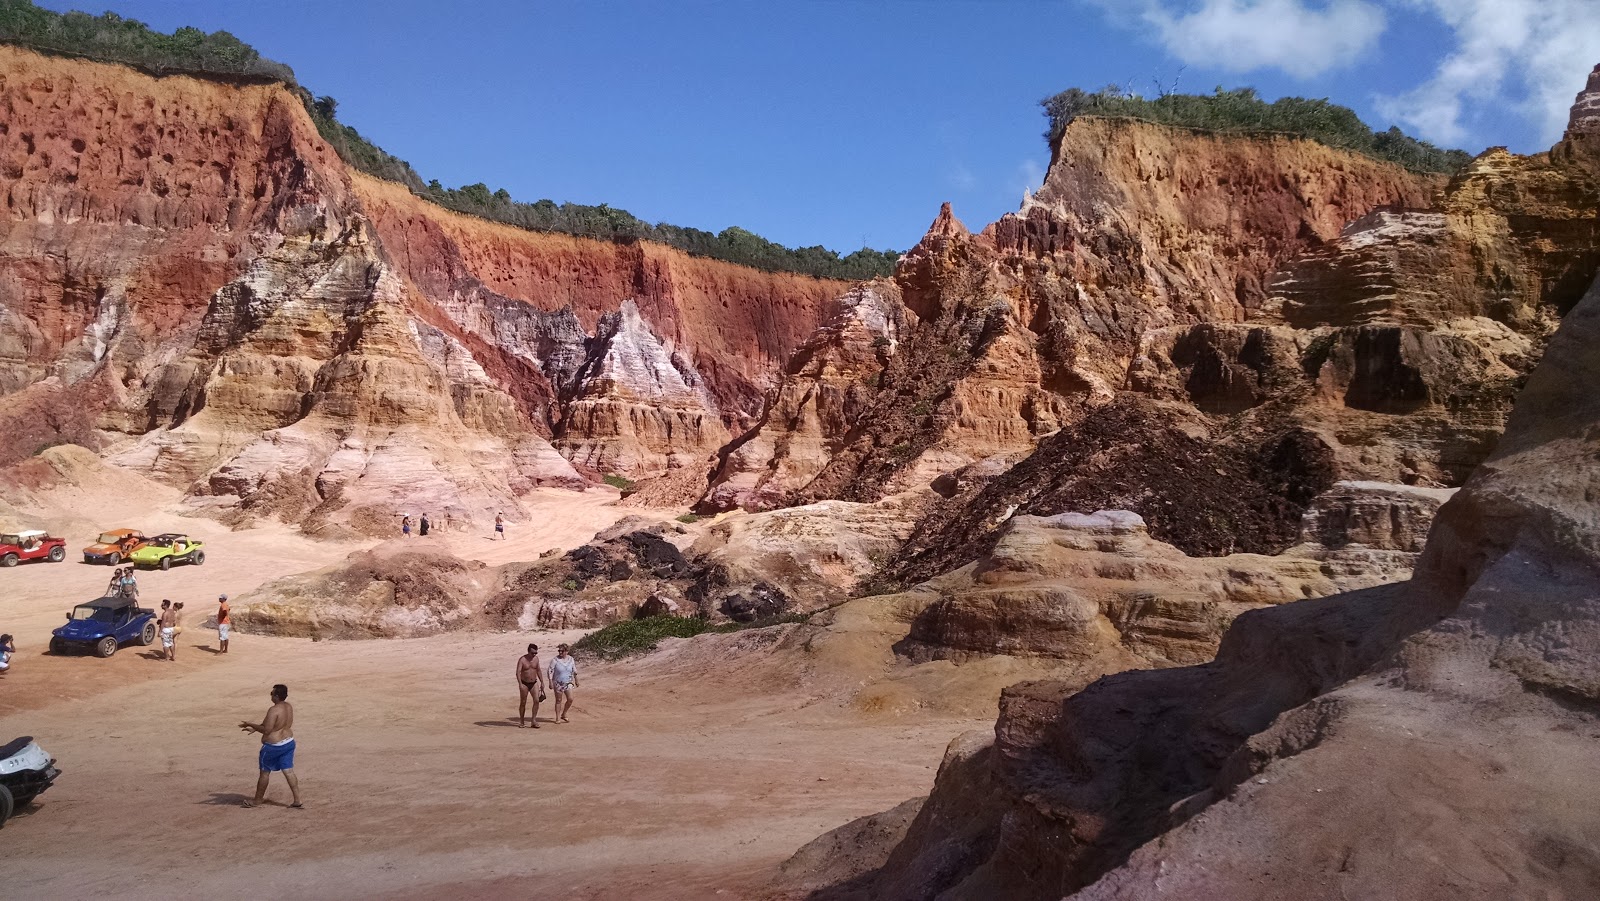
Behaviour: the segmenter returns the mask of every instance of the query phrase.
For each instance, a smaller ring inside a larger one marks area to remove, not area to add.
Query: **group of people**
[[[415,522],[409,513],[401,517],[401,532],[404,537],[409,538],[413,533],[414,525],[420,538],[428,536],[434,524],[425,512]],[[494,518],[494,539],[505,540],[505,521],[503,513],[497,512]]]
[[[569,723],[567,716],[573,705],[573,690],[579,686],[575,659],[570,654],[570,647],[565,643],[558,645],[557,654],[547,668],[541,665],[537,644],[530,643],[524,656],[518,658],[515,671],[519,689],[519,728],[524,728],[528,705],[532,704],[532,728],[539,728],[538,711],[540,703],[546,699],[546,677],[550,687],[555,693],[555,723]]]
[[[184,603],[163,599],[160,606],[160,613],[157,621],[164,659],[175,663],[176,653],[176,638],[183,630],[182,622]],[[219,654],[228,654],[231,631],[231,610],[227,594],[223,594],[218,596],[218,608],[215,618],[218,632]]]
[[[134,566],[129,566],[117,568],[112,571],[106,593],[107,597],[124,596],[137,601],[139,594],[139,590]]]

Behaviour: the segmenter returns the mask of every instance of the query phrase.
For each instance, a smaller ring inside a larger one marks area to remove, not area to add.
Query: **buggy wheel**
[[[114,551],[108,555],[108,563],[115,568],[121,561],[121,554]]]
[[[118,645],[116,638],[113,636],[106,636],[95,643],[94,648],[94,652],[97,657],[106,658],[113,656],[117,649]]]
[[[171,556],[162,558],[159,565],[161,570],[166,571],[170,569],[171,565]]]
[[[156,639],[157,633],[157,628],[154,622],[148,622],[141,632],[139,639],[140,645],[147,646],[153,644]]]
[[[56,546],[51,549],[48,555],[49,562],[62,562],[65,557],[65,553],[64,548],[60,546]]]
[[[190,559],[190,562],[195,565],[203,565],[205,560],[205,556],[203,551],[195,551]]]
[[[63,655],[67,654],[67,643],[58,637],[52,637],[49,644],[49,649],[52,654]]]
[[[8,553],[1,557],[0,558],[0,566],[9,567],[17,566],[18,558],[15,553]]]
[[[4,785],[0,783],[0,827],[3,827],[5,821],[9,819],[15,810],[15,803],[14,798],[10,790]]]

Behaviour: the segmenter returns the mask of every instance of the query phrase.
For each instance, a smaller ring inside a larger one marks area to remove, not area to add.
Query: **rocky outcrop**
[[[633,300],[626,300],[617,313],[603,317],[594,342],[597,350],[576,376],[579,386],[567,407],[558,446],[573,461],[597,472],[656,475],[670,469],[701,468],[729,437],[711,394],[689,360],[655,337],[645,325]]]
[[[528,233],[439,210],[393,186],[350,173],[319,135],[297,97],[279,85],[234,85],[182,76],[155,78],[122,67],[51,57],[0,47],[0,184],[6,209],[0,236],[0,463],[66,438],[112,454],[116,460],[188,486],[200,506],[226,508],[235,519],[271,514],[322,529],[371,531],[421,507],[467,520],[495,510],[522,516],[518,496],[539,483],[579,484],[608,470],[634,476],[707,461],[729,433],[752,423],[786,356],[818,323],[843,283],[764,273],[660,248]],[[552,437],[579,464],[576,469],[551,448]]]
[[[503,621],[550,628],[592,627],[640,616],[663,614],[699,616],[715,622],[751,623],[808,614],[843,602],[870,587],[869,582],[904,539],[926,496],[908,495],[870,504],[834,501],[754,514],[734,514],[689,527],[632,517],[595,536],[595,540],[560,557],[530,565],[488,605],[489,612]]]
[[[1247,610],[1409,579],[1437,509],[1451,496],[1451,491],[1396,485],[1342,482],[1316,499],[1303,518],[1299,543],[1280,555],[1235,554],[1197,558],[1152,538],[1142,517],[1127,511],[1007,517],[992,548],[972,564],[917,587],[939,597],[919,612],[899,650],[913,659],[968,659],[976,655],[1044,655],[1093,664],[1102,672],[1203,662],[1211,659],[1230,624]]]
[[[895,351],[904,316],[895,283],[885,280],[856,287],[840,299],[838,311],[790,357],[782,385],[757,426],[722,450],[714,478],[701,506],[707,510],[764,509],[787,505],[793,487],[809,483],[845,441],[872,394],[886,361]]]
[[[342,564],[272,581],[234,599],[232,615],[239,629],[248,633],[282,635],[317,639],[408,638],[440,633],[471,625],[480,614],[483,600],[497,588],[499,572],[475,561],[465,561],[423,542],[393,542],[353,554]]]
[[[1600,659],[1600,522],[1593,501],[1600,406],[1588,388],[1600,374],[1600,286],[1599,281],[1571,312],[1519,398],[1503,441],[1442,511],[1412,582],[1284,605],[1243,615],[1227,633],[1215,661],[1195,667],[1128,673],[1100,680],[1080,693],[1059,682],[1024,683],[1004,692],[993,743],[971,743],[947,758],[939,785],[881,869],[814,897],[937,898],[1316,898],[1386,896],[1431,899],[1527,894],[1583,898],[1600,885],[1599,817],[1581,785],[1598,762],[1590,735],[1600,691],[1594,660]]]

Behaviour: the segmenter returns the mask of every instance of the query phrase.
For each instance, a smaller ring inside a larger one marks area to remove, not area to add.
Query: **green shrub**
[[[574,651],[591,653],[604,659],[612,659],[655,650],[659,641],[665,638],[689,638],[719,628],[698,617],[654,616],[611,624],[580,639],[574,646]]]
[[[1250,86],[1229,91],[1219,87],[1210,95],[1166,94],[1150,100],[1128,93],[1113,85],[1092,94],[1075,87],[1040,101],[1050,124],[1045,136],[1053,148],[1069,123],[1081,116],[1136,120],[1216,132],[1255,134],[1289,134],[1394,163],[1419,172],[1454,173],[1472,159],[1462,150],[1442,149],[1404,134],[1397,127],[1376,134],[1350,109],[1322,99],[1286,97],[1267,104]]]
[[[681,523],[690,524],[698,522],[702,517],[692,512],[689,512],[676,517],[676,520]]]
[[[62,14],[38,7],[27,0],[0,0],[0,42],[16,44],[43,52],[75,56],[126,64],[157,74],[197,74],[256,81],[294,83],[293,71],[286,65],[261,57],[259,52],[224,30],[208,34],[192,27],[179,28],[171,35],[152,30],[142,22],[107,11],[98,17],[75,11]]]
[[[609,486],[616,488],[625,493],[629,492],[636,484],[632,481],[619,475],[612,474],[608,474],[603,477],[602,481]]]
[[[579,587],[578,581],[572,579],[568,579],[562,583],[562,588],[568,591],[577,591]]]
[[[663,615],[618,622],[602,628],[580,639],[573,647],[574,652],[590,654],[608,660],[654,651],[661,640],[667,638],[688,638],[707,633],[727,633],[788,623],[806,622],[809,616],[800,614],[787,614],[746,624],[730,623],[714,625],[702,618]]]
[[[648,224],[622,209],[541,200],[534,203],[515,202],[504,189],[492,191],[482,183],[447,189],[436,180],[425,183],[409,163],[379,148],[353,128],[336,120],[337,101],[328,96],[315,97],[297,82],[291,67],[269,59],[224,30],[208,34],[187,26],[167,35],[109,11],[97,17],[80,12],[56,13],[24,0],[0,0],[0,41],[47,53],[125,64],[158,75],[183,74],[234,81],[281,82],[297,93],[322,136],[348,165],[375,177],[403,184],[424,199],[450,209],[521,228],[620,241],[649,240],[690,253],[769,271],[783,271],[824,278],[859,280],[890,275],[900,254],[864,248],[844,256],[820,246],[790,249],[735,226],[716,233],[664,223]]]
[[[826,278],[860,280],[891,275],[900,254],[864,248],[844,256],[820,246],[790,249],[736,226],[717,233],[663,223],[649,224],[625,210],[602,204],[597,206],[569,203],[557,204],[547,198],[531,203],[513,200],[505,189],[492,190],[483,182],[449,189],[435,180],[417,190],[418,195],[447,208],[532,231],[556,232],[612,241],[650,241],[671,246],[695,256],[708,257],[768,271],[783,271]]]

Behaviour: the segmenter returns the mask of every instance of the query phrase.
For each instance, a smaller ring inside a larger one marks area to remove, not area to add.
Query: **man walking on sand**
[[[538,655],[538,645],[531,643],[527,646],[527,654],[517,659],[516,676],[519,687],[519,728],[523,728],[526,709],[531,696],[533,713],[532,728],[540,728],[537,717],[540,703],[545,697],[545,678]]]
[[[223,594],[218,597],[219,608],[216,617],[220,654],[228,653],[231,630],[231,613],[227,595]]]
[[[558,653],[549,666],[549,679],[556,696],[555,701],[556,723],[569,723],[566,714],[571,710],[573,703],[573,691],[578,685],[575,659],[569,655],[569,646],[565,643],[558,645]]]
[[[253,732],[262,734],[262,745],[259,755],[259,776],[254,799],[242,802],[243,807],[252,808],[263,804],[271,772],[282,771],[292,793],[291,808],[299,809],[303,807],[298,790],[298,779],[293,770],[295,746],[293,731],[294,710],[287,700],[287,687],[282,684],[272,686],[271,697],[273,704],[260,724],[241,722],[240,729],[248,733]]]
[[[421,515],[419,523],[419,537],[428,537],[431,527],[431,523],[430,519],[426,513]]]
[[[158,622],[160,629],[160,636],[165,657],[170,661],[175,662],[175,640],[178,621],[177,611],[169,599],[164,599],[161,603],[161,612]]]
[[[505,530],[503,514],[497,512],[494,521],[494,525],[495,539],[505,540]]]

